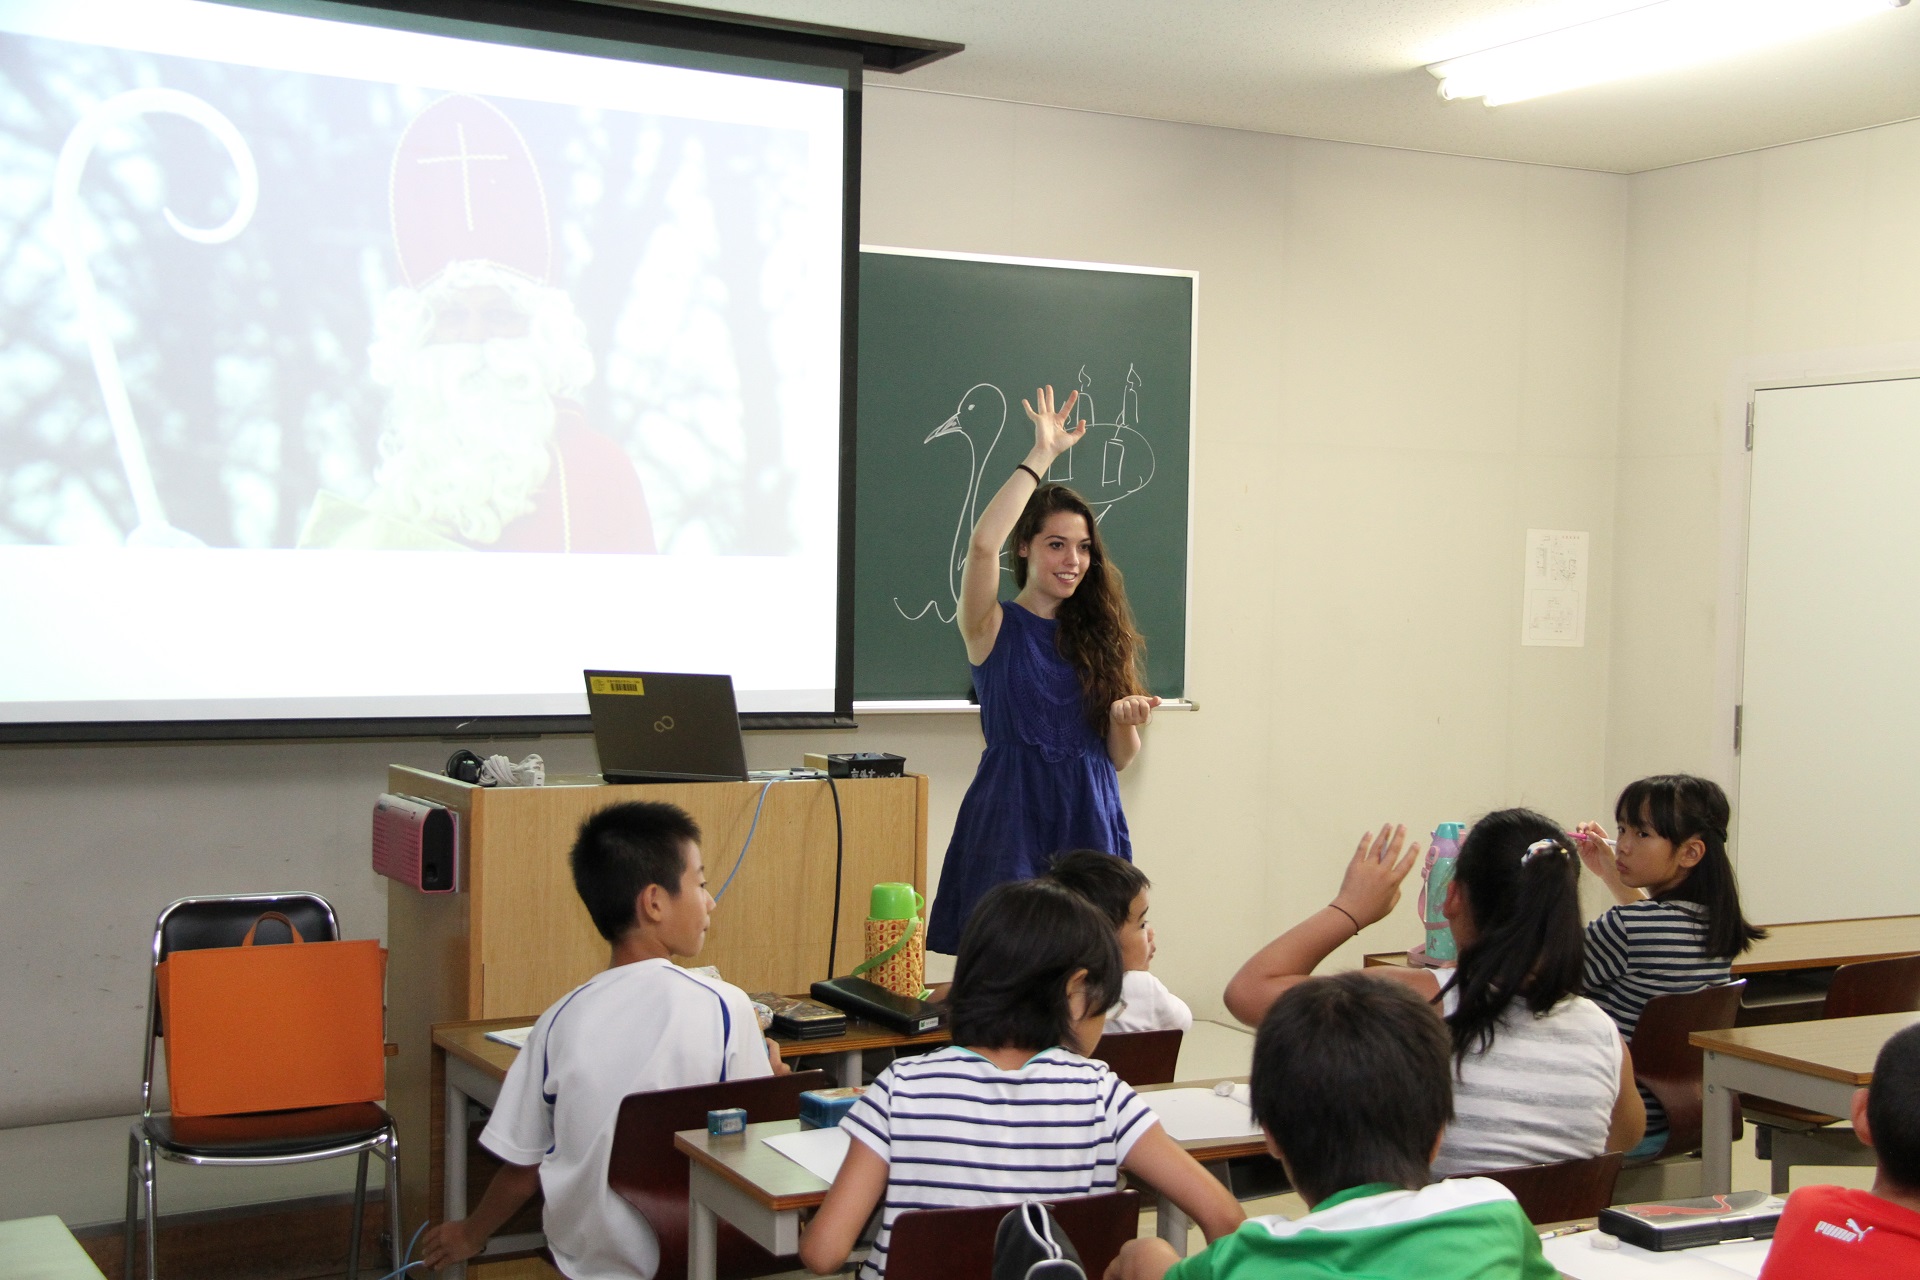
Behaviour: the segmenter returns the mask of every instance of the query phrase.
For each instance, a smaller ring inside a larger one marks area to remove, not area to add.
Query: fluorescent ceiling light
[[[1714,60],[1789,41],[1907,4],[1907,0],[1664,0],[1603,18],[1432,64],[1427,69],[1440,80],[1440,96],[1451,99],[1480,97],[1489,107],[1589,85]]]

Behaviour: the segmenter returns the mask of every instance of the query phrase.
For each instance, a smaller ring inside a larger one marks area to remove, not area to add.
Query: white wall
[[[1383,819],[1418,827],[1522,802],[1569,821],[1603,804],[1614,479],[1629,183],[1612,176],[1285,138],[891,90],[868,93],[863,238],[876,244],[1193,268],[1201,274],[1190,693],[1200,710],[1160,716],[1122,788],[1140,863],[1154,879],[1162,975],[1207,1017],[1238,961],[1274,933],[1328,901],[1357,834]],[[450,743],[16,749],[0,752],[1,946],[16,978],[0,998],[0,1124],[73,1120],[132,1109],[146,940],[156,908],[178,894],[303,882],[334,895],[355,932],[377,928],[384,888],[364,867],[367,812],[388,761],[437,764]],[[872,717],[857,734],[754,734],[748,746],[755,767],[796,762],[802,749],[893,749],[933,777],[932,876],[979,747],[977,720],[963,716]],[[1523,534],[1528,526],[1592,531],[1596,568],[1586,649],[1522,649],[1518,643]],[[0,1133],[0,1149],[42,1152],[35,1176],[0,1171],[0,1217],[58,1211],[79,1222],[115,1215],[120,1173],[93,1145],[45,1129]],[[1410,907],[1362,940],[1369,950],[1406,945],[1416,928]],[[563,770],[591,769],[585,742],[538,743]],[[67,1178],[48,1177],[48,1149],[74,1152]]]
[[[1754,381],[1782,380],[1802,370],[1826,373],[1914,370],[1920,361],[1920,121],[1637,175],[1629,179],[1628,275],[1617,496],[1612,678],[1607,713],[1606,794],[1647,773],[1686,770],[1735,784],[1730,712],[1737,684],[1738,603],[1747,475],[1743,456],[1725,453],[1726,432]]]

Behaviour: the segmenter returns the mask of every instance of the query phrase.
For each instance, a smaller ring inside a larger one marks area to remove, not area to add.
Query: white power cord
[[[488,756],[482,763],[479,773],[480,786],[515,786],[538,787],[544,785],[545,775],[544,761],[539,754],[530,754],[516,764],[502,754]]]

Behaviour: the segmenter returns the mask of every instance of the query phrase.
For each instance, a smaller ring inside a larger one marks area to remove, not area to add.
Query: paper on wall
[[[1583,647],[1587,592],[1590,539],[1588,532],[1529,529],[1526,535],[1522,645],[1528,646]]]

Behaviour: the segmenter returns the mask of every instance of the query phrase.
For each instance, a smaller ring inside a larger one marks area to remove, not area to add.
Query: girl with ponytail
[[[1429,999],[1448,1026],[1453,1050],[1455,1119],[1445,1132],[1433,1166],[1436,1176],[1588,1157],[1633,1147],[1643,1135],[1644,1113],[1624,1041],[1606,1012],[1580,994],[1583,972],[1577,848],[1553,821],[1523,808],[1489,813],[1467,832],[1443,907],[1460,948],[1453,971],[1378,967],[1364,973],[1411,986]],[[1255,1026],[1282,992],[1304,980],[1339,945],[1390,914],[1419,852],[1417,844],[1403,852],[1404,827],[1385,828],[1363,837],[1333,902],[1275,940],[1243,965],[1225,991],[1226,1007],[1242,1021]]]

